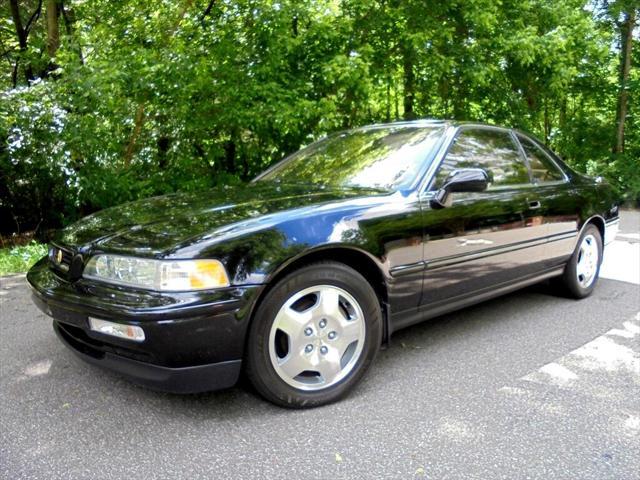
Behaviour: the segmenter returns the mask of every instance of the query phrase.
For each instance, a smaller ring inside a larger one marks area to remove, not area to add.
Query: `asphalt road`
[[[393,336],[391,347],[381,353],[364,381],[347,399],[334,405],[306,411],[288,411],[269,405],[243,386],[222,392],[187,396],[161,394],[136,387],[111,374],[82,363],[55,338],[49,320],[31,304],[23,276],[0,278],[0,477],[10,479],[39,479],[272,478],[587,479],[640,479],[640,290],[634,276],[640,269],[640,214],[625,213],[621,235],[605,257],[607,278],[601,280],[595,293],[587,300],[575,301],[555,296],[549,286],[541,285],[404,330]]]

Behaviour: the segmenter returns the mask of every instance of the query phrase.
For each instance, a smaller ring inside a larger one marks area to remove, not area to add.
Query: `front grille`
[[[83,255],[69,247],[62,247],[58,245],[52,244],[49,253],[49,262],[53,270],[62,278],[69,281],[74,282],[80,278],[84,267],[85,259]]]
[[[52,245],[49,252],[49,260],[53,267],[56,269],[66,273],[70,269],[74,254],[71,250],[57,246],[58,245]]]

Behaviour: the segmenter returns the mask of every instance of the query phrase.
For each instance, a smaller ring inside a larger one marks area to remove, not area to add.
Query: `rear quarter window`
[[[563,173],[551,158],[541,148],[528,138],[518,135],[518,138],[528,159],[530,166],[534,183],[546,183],[551,182],[564,181],[565,178]]]

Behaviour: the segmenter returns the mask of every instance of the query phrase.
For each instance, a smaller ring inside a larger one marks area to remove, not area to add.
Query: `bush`
[[[0,249],[0,275],[4,275],[25,272],[40,259],[47,255],[47,246],[36,242],[32,242],[27,245]]]

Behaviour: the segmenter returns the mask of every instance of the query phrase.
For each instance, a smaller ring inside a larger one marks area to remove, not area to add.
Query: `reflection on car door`
[[[424,252],[426,264],[422,304],[425,308],[436,307],[440,303],[446,303],[534,274],[543,268],[545,232],[535,204],[535,189],[531,183],[528,167],[511,132],[506,129],[474,127],[463,127],[453,141],[430,186],[422,197],[425,225]],[[486,191],[473,193],[456,192],[452,194],[451,205],[444,208],[434,208],[429,201],[451,171],[462,168],[483,168],[489,174],[490,186]]]
[[[566,176],[553,159],[551,153],[546,151],[541,145],[523,134],[518,133],[517,137],[530,166],[536,193],[535,199],[539,202],[538,214],[544,225],[548,242],[546,246],[545,263],[546,268],[564,264],[572,253],[575,245],[579,222],[579,197]]]

